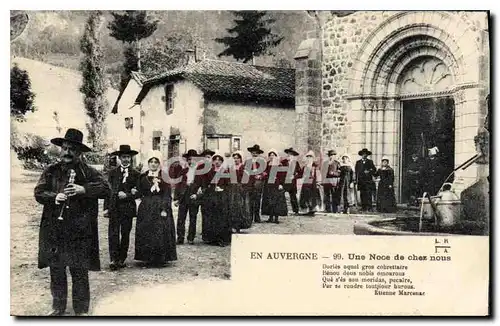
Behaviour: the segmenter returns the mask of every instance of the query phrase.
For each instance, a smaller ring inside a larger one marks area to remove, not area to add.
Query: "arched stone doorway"
[[[404,168],[411,153],[422,147],[423,142],[418,143],[418,137],[423,131],[428,145],[435,142],[429,140],[429,132],[442,136],[437,145],[447,156],[448,170],[462,163],[475,154],[474,138],[481,123],[482,115],[480,111],[480,65],[481,55],[478,34],[470,29],[455,14],[446,12],[405,12],[394,14],[369,35],[361,47],[353,68],[354,74],[350,79],[348,92],[350,152],[354,154],[364,146],[372,149],[374,162],[378,165],[382,156],[388,156],[396,173],[396,192],[399,202],[404,202]],[[457,172],[454,179],[457,189],[462,189],[476,181],[477,173],[475,166],[466,170]],[[421,118],[419,127],[411,121],[416,118]],[[413,143],[407,140],[413,136]]]

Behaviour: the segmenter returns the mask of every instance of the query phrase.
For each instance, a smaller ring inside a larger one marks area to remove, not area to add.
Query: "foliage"
[[[10,101],[11,115],[21,120],[27,112],[34,112],[35,110],[34,102],[35,96],[31,89],[31,82],[27,71],[20,69],[16,63],[12,68],[10,74]]]
[[[11,147],[17,155],[18,158],[26,169],[42,169],[49,164],[55,163],[59,156],[59,148],[56,146],[51,144],[46,140],[40,136],[31,133],[21,134],[11,123]]]
[[[83,154],[83,161],[88,164],[97,165],[104,165],[106,161],[106,156],[105,152],[101,151],[90,151],[92,152],[87,152]]]
[[[157,30],[158,20],[153,20],[147,16],[147,12],[143,10],[129,10],[124,13],[112,12],[113,20],[108,24],[108,28],[111,32],[110,35],[114,38],[125,43],[132,43],[150,36]]]
[[[265,54],[270,54],[270,49],[280,44],[283,38],[271,32],[269,25],[275,22],[275,19],[265,18],[267,13],[264,11],[233,11],[232,13],[239,18],[234,20],[235,26],[226,30],[233,36],[228,36],[221,38],[215,38],[216,42],[224,44],[227,48],[217,56],[233,56],[237,61],[241,60],[246,63],[256,57]]]
[[[141,62],[141,46],[140,41],[152,35],[157,30],[158,21],[148,17],[147,12],[143,10],[130,10],[123,13],[116,12],[112,12],[113,20],[107,24],[110,31],[110,36],[124,43],[123,54],[124,52],[124,61],[120,81],[120,90],[123,90],[129,79],[131,71],[142,71]]]
[[[97,151],[103,147],[103,140],[105,136],[105,121],[108,111],[108,105],[106,97],[106,78],[102,50],[100,42],[100,29],[102,21],[102,14],[99,10],[91,13],[86,24],[84,34],[81,40],[80,45],[83,56],[80,66],[80,70],[83,78],[83,82],[80,90],[84,95],[84,104],[87,114],[90,119],[90,123],[86,123],[89,134],[89,140]]]
[[[188,33],[179,33],[173,32],[167,36],[154,40],[145,43],[143,50],[143,63],[141,72],[147,76],[151,76],[157,74],[166,70],[170,70],[178,67],[182,65],[187,61],[186,50],[194,48],[196,42],[194,37]]]

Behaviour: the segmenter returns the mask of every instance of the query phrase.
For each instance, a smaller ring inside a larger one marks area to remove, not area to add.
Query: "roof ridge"
[[[236,62],[223,60],[217,59],[213,59],[207,58],[195,63],[200,63],[204,61],[212,61],[224,63],[235,64],[242,65],[250,67],[262,67],[267,68],[286,69],[291,69],[293,70],[294,68],[279,67],[275,66],[256,65],[249,64],[241,62]]]

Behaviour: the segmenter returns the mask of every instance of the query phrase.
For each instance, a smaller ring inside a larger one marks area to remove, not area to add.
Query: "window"
[[[236,151],[241,150],[241,136],[236,136],[224,134],[211,134],[206,136],[205,149],[208,149],[221,152],[221,154],[232,153]]]
[[[241,150],[241,138],[239,137],[233,137],[232,142],[232,150],[233,152]]]
[[[132,117],[128,117],[126,118],[125,119],[125,128],[128,129],[133,129],[133,119]]]
[[[180,156],[180,135],[172,135],[169,137],[168,150],[168,158],[176,157]]]
[[[152,149],[155,150],[160,150],[161,138],[162,137],[153,137],[152,145]]]
[[[172,113],[174,107],[173,104],[173,84],[167,84],[165,87],[165,109],[167,113],[168,114]]]
[[[206,144],[206,148],[214,151],[217,150],[218,150],[218,138],[207,138]]]

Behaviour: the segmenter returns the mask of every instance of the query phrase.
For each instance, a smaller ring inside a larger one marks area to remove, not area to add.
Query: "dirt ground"
[[[169,267],[163,268],[144,268],[136,265],[133,260],[134,244],[134,228],[131,235],[131,246],[129,250],[128,267],[116,272],[111,272],[108,267],[109,261],[107,235],[108,220],[100,215],[99,222],[100,252],[102,271],[90,273],[91,299],[91,315],[95,310],[105,314],[104,307],[95,307],[100,303],[113,301],[123,293],[130,293],[130,289],[140,289],[190,283],[194,282],[208,284],[217,280],[230,280],[230,246],[225,248],[203,245],[198,237],[193,245],[182,245],[177,247],[179,260]],[[40,174],[32,172],[23,172],[18,179],[11,180],[11,315],[46,315],[51,309],[51,299],[48,269],[37,269],[38,232],[42,208],[34,199],[33,190]],[[318,214],[314,217],[290,216],[281,218],[281,224],[256,224],[245,233],[270,234],[352,234],[355,221],[366,220],[371,216],[331,214]],[[71,306],[71,292],[69,290],[68,313],[72,311]],[[199,218],[197,233],[201,231],[201,218]],[[174,208],[174,219],[178,213]]]

